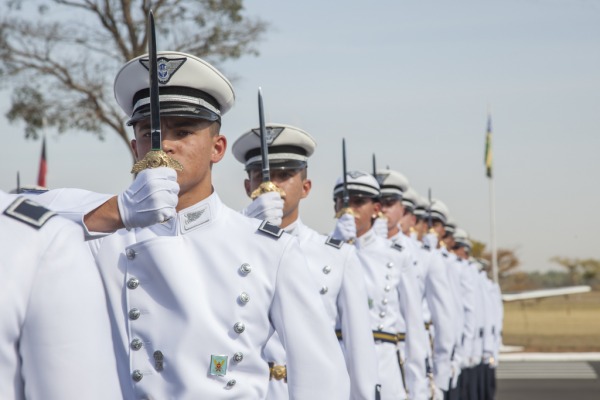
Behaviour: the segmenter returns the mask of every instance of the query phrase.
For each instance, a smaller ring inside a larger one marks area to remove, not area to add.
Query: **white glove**
[[[279,192],[267,192],[262,194],[255,199],[245,208],[240,212],[246,216],[268,221],[270,223],[276,226],[280,226],[282,222],[284,202]]]
[[[165,167],[146,169],[138,174],[134,181],[126,191],[118,195],[118,206],[120,215],[124,225],[128,229],[151,226],[151,225],[164,222],[176,216],[176,208],[178,201],[179,186],[177,182],[177,174],[174,169]]]
[[[429,246],[430,249],[435,249],[437,248],[439,239],[436,233],[427,233],[423,238],[423,243]]]
[[[433,398],[433,400],[444,400],[444,392],[440,389],[436,387],[432,390],[434,391]]]
[[[375,219],[373,226],[374,231],[376,235],[382,237],[386,239],[388,238],[388,230],[387,219],[379,217]]]
[[[356,238],[356,228],[355,219],[353,215],[349,213],[345,213],[337,219],[336,225],[332,235],[333,238],[347,242]]]

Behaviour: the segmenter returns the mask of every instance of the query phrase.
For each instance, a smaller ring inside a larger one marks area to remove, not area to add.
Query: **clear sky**
[[[447,204],[454,219],[477,240],[490,242],[489,181],[485,178],[483,161],[487,111],[491,108],[494,136],[494,164],[498,247],[515,249],[525,270],[544,270],[553,266],[548,259],[555,255],[600,258],[600,187],[597,183],[600,165],[600,0],[412,1],[388,0],[366,1],[303,1],[295,2],[247,0],[248,14],[260,16],[272,25],[265,41],[259,44],[260,58],[248,57],[225,64],[221,70],[233,78],[238,102],[224,118],[223,131],[231,143],[244,132],[258,125],[257,88],[262,86],[267,121],[297,125],[313,135],[319,145],[308,166],[314,189],[301,208],[302,220],[317,230],[328,233],[333,227],[332,186],[341,172],[341,140],[346,137],[349,169],[371,170],[372,154],[376,154],[379,167],[389,166],[405,174],[414,188],[424,196],[431,187],[433,195]],[[129,149],[111,132],[103,142],[84,132],[71,132],[62,136],[48,131],[49,187],[79,187],[106,193],[120,192],[131,182]],[[16,172],[20,171],[22,183],[35,183],[41,144],[23,139],[23,126],[4,124],[2,136],[5,146],[0,162],[0,190],[14,189]],[[244,170],[229,151],[225,159],[214,168],[215,186],[223,200],[237,210],[248,202],[243,189]],[[9,93],[2,92],[0,107],[2,117],[8,109]]]

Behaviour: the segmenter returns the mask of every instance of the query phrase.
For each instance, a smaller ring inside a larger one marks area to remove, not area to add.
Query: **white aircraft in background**
[[[530,291],[526,291],[517,293],[508,293],[502,294],[502,301],[507,302],[518,301],[543,298],[559,296],[565,296],[573,294],[585,293],[591,291],[591,286],[582,285],[580,286],[572,286],[560,288],[544,289]]]

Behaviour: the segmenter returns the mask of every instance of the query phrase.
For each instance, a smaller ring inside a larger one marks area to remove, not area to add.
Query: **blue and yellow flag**
[[[493,160],[492,145],[492,132],[491,117],[492,116],[488,115],[487,128],[485,145],[485,149],[484,162],[486,169],[486,175],[488,178],[492,178],[492,164]]]

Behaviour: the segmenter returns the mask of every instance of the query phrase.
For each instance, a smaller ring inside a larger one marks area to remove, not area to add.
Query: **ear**
[[[227,140],[225,136],[218,134],[213,136],[212,147],[211,158],[211,162],[214,163],[221,161],[225,154],[227,147]]]
[[[374,202],[374,217],[372,218],[376,218],[379,213],[381,210],[381,203],[379,202]]]
[[[251,193],[250,179],[245,179],[244,182],[244,186],[247,196],[250,197]]]
[[[311,190],[312,186],[312,182],[311,180],[307,178],[308,179],[303,180],[302,185],[302,195],[301,197],[302,199],[307,197]]]
[[[139,159],[137,148],[137,143],[136,139],[132,139],[130,142],[130,147],[134,154],[136,160],[140,160]]]

